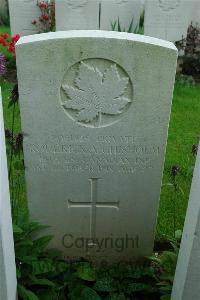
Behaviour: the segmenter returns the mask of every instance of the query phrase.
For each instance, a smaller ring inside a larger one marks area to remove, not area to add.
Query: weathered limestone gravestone
[[[9,7],[10,19],[11,31],[12,35],[19,34],[21,35],[19,36],[24,36],[34,34],[36,34],[38,30],[36,26],[32,24],[32,21],[40,16],[40,11],[37,5],[37,0],[9,0]]]
[[[6,151],[5,144],[5,133],[4,129],[3,120],[2,100],[0,94],[0,300],[16,300],[16,285],[17,287],[16,278],[15,259],[13,238],[12,225],[9,190],[8,178],[7,165]]]
[[[172,296],[171,300],[179,300],[198,299],[200,294],[200,288],[199,284],[200,276],[200,203],[199,199],[200,195],[200,147],[199,149],[196,164],[194,172],[189,201],[185,222],[179,255],[176,271],[173,289]]]
[[[132,27],[133,29],[138,28],[142,8],[141,1],[139,0],[102,0],[101,3],[101,23],[100,28],[103,30],[111,30],[112,28],[112,24],[119,20],[120,25],[122,30],[128,31],[129,27],[132,22]],[[116,28],[117,30],[117,25]]]
[[[69,257],[87,257],[109,261],[129,260],[152,253],[157,211],[159,199],[168,126],[177,57],[177,50],[172,43],[160,40],[132,34],[103,31],[69,31],[22,37],[17,45],[17,63],[22,123],[24,138],[24,148],[29,207],[32,218],[52,226],[51,231],[55,236],[52,246],[60,248]]]
[[[75,29],[84,30],[82,29],[94,30],[99,29],[99,0],[57,0],[55,1],[56,9],[56,29],[57,31],[62,30],[68,30]]]
[[[112,31],[112,26],[119,18],[120,24],[122,28],[128,30],[131,23],[133,23],[133,28],[136,28],[139,23],[142,7],[140,0],[56,0],[56,30],[72,30],[77,29],[81,30],[84,29],[95,30],[99,29]]]
[[[178,41],[187,36],[187,30],[191,20],[191,15],[194,3],[193,1],[183,0],[147,0],[145,6],[145,13],[144,34],[146,35],[168,40],[173,42]]]

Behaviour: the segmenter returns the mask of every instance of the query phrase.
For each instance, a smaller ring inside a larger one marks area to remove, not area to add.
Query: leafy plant
[[[175,237],[173,239],[169,239],[171,246],[171,250],[168,250],[164,251],[160,254],[157,253],[153,256],[149,257],[150,260],[154,269],[157,270],[156,275],[157,283],[157,287],[158,287],[161,294],[161,300],[170,300],[171,298],[171,294],[173,283],[176,267],[179,251],[181,238],[182,236],[182,231],[178,229],[175,233]]]
[[[74,262],[68,263],[59,259],[62,254],[58,251],[47,247],[53,236],[48,236],[36,237],[40,231],[47,227],[34,222],[28,222],[27,216],[22,215],[18,224],[13,225],[16,259],[19,299],[28,300],[65,300],[69,299],[74,300],[84,299],[99,300],[103,299],[112,300],[141,299],[146,300],[155,299],[169,299],[172,287],[173,280],[177,259],[181,233],[177,232],[176,239],[171,240],[172,250],[168,250],[148,258],[149,259],[136,264],[121,263],[110,266],[96,266],[89,262],[85,261]]]
[[[169,169],[169,174],[170,180],[168,183],[164,183],[163,186],[168,187],[171,191],[171,195],[170,199],[172,204],[172,208],[173,224],[173,236],[174,238],[176,233],[177,219],[176,221],[177,215],[177,202],[179,198],[179,197],[184,195],[184,192],[181,186],[179,177],[184,174],[184,171],[180,166],[176,165],[172,165]]]
[[[189,75],[179,74],[177,75],[176,76],[176,83],[181,84],[181,85],[190,87],[195,86],[195,81],[193,77]]]
[[[14,234],[17,272],[18,286],[18,292],[20,299],[26,300],[51,299],[62,299],[61,296],[66,283],[58,281],[60,276],[69,269],[69,265],[65,262],[59,260],[60,252],[56,250],[47,250],[47,247],[53,236],[46,236],[35,238],[34,237],[38,232],[47,227],[34,222],[29,223],[26,218],[22,220],[20,225],[14,224],[13,228]],[[51,298],[47,297],[51,294]]]
[[[128,29],[126,28],[122,28],[121,24],[120,23],[119,17],[117,18],[119,19],[113,22],[111,22],[111,25],[112,31],[125,32],[138,34],[139,32],[139,24],[137,24],[134,28],[134,18],[132,18],[131,22]]]
[[[68,287],[68,297],[75,300],[82,299],[78,297],[87,291],[88,295],[90,294],[91,298],[88,297],[87,299],[128,299],[132,296],[138,296],[138,299],[146,299],[147,294],[150,300],[152,294],[152,297],[158,288],[153,286],[153,282],[156,283],[154,276],[154,271],[152,267],[148,265],[138,265],[122,263],[111,266],[103,267],[97,267],[87,262],[73,263],[71,267],[77,271],[73,275],[72,280],[70,280]],[[85,286],[88,288],[85,291]]]
[[[55,29],[55,1],[53,0],[37,0],[37,5],[39,8],[41,13],[38,19],[36,20],[37,19],[32,20],[32,24],[37,27],[39,33],[43,32],[47,32],[52,31]]]
[[[190,75],[198,78],[199,80],[200,68],[200,27],[190,24],[188,30],[186,39],[180,40],[182,41],[177,42],[177,46],[179,50],[183,50],[184,54],[182,58],[182,73],[186,75]]]

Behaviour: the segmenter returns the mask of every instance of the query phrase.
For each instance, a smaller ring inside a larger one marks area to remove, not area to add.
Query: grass
[[[164,171],[163,184],[161,194],[161,198],[158,219],[157,232],[158,234],[163,233],[171,235],[173,234],[173,226],[174,212],[176,217],[176,229],[182,229],[188,202],[189,194],[195,159],[192,154],[192,145],[197,143],[197,136],[200,136],[200,86],[192,87],[185,86],[178,84],[176,84],[174,93],[172,109],[167,146],[166,158]],[[173,165],[179,166],[180,172],[177,178],[177,183],[180,188],[178,192],[174,193],[173,187],[167,184],[172,181],[170,177],[170,170]]]
[[[188,201],[193,169],[195,163],[195,159],[191,152],[193,144],[197,143],[197,139],[195,137],[200,135],[200,86],[184,86],[179,83],[175,85],[171,118],[170,122],[166,156],[160,204],[158,216],[157,231],[157,235],[159,238],[162,234],[166,234],[172,236],[174,232],[174,215],[175,217],[175,229],[182,229],[183,225]],[[14,84],[2,79],[0,83],[2,89],[3,101],[5,128],[11,128],[12,120],[12,111],[8,107],[10,92]],[[177,177],[178,191],[174,194],[174,189],[171,184],[170,171],[173,165],[179,166],[180,171]],[[16,113],[15,132],[20,132],[20,119],[19,110],[17,109]],[[9,30],[1,27],[0,32],[9,32]],[[26,205],[23,198],[22,202],[24,206]]]

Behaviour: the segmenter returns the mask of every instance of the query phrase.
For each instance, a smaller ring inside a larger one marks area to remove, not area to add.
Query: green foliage
[[[191,23],[188,29],[186,39],[181,41],[178,43],[178,47],[183,50],[184,50],[184,54],[182,58],[183,61],[182,66],[182,73],[186,75],[191,75],[198,79],[199,81],[200,75],[200,27],[192,24]]]
[[[18,293],[19,297],[20,297],[25,300],[38,300],[38,298],[34,293],[29,290],[28,290],[22,285],[18,284]]]
[[[68,263],[58,260],[59,251],[47,250],[47,247],[53,236],[34,237],[39,233],[40,230],[47,228],[35,222],[30,223],[24,219],[22,223],[13,225],[14,238],[15,242],[15,249],[18,284],[18,291],[20,299],[29,300],[48,299],[59,299],[60,295],[63,291],[63,282],[60,283],[58,279],[60,275],[61,275],[69,269]],[[49,294],[52,298],[47,298]]]
[[[153,295],[158,289],[156,286],[157,281],[156,281],[154,272],[153,268],[149,265],[136,265],[123,263],[110,266],[106,267],[95,267],[87,262],[81,262],[72,264],[72,268],[75,272],[69,282],[68,287],[69,292],[68,295],[69,299],[77,299],[76,297],[86,291],[84,288],[87,285],[91,289],[87,290],[94,297],[90,299],[129,299],[130,296],[139,296],[139,299],[146,299],[142,297],[152,294]],[[94,292],[92,294],[91,288]]]
[[[136,25],[135,29],[134,26],[134,19],[133,17],[129,26],[129,28],[122,28],[121,24],[120,23],[119,17],[117,18],[119,19],[113,22],[111,22],[111,25],[112,31],[125,32],[138,34],[139,32],[139,25]]]
[[[17,271],[19,300],[65,300],[69,299],[74,300],[85,300],[89,299],[94,300],[99,300],[103,299],[108,300],[141,299],[167,299],[171,292],[173,278],[177,260],[179,246],[179,242],[181,234],[180,232],[176,232],[177,240],[171,240],[171,250],[164,251],[160,255],[156,255],[144,260],[140,263],[134,264],[121,263],[109,266],[96,266],[86,261],[68,263],[59,259],[62,254],[57,250],[47,248],[53,236],[39,236],[40,231],[48,228],[35,222],[28,222],[27,217],[24,218],[20,217],[21,222],[13,225]]]
[[[9,16],[10,15],[1,12],[0,15],[0,23],[1,25],[5,25],[8,26],[10,21]]]
[[[174,93],[171,117],[168,139],[163,180],[159,209],[157,227],[157,239],[162,233],[170,236],[174,236],[174,206],[176,219],[175,222],[175,230],[184,228],[183,227],[189,196],[190,188],[195,160],[195,155],[192,154],[192,148],[194,144],[198,144],[198,138],[200,131],[200,121],[199,117],[200,111],[200,86],[197,85],[193,86],[184,85],[180,82],[176,82]],[[172,165],[176,165],[180,166],[181,172],[176,176],[176,181],[179,188],[175,194],[173,186],[165,185],[168,183],[172,183],[170,173]]]
[[[161,294],[162,295],[160,299],[162,300],[166,300],[170,299],[173,283],[176,267],[178,256],[181,238],[182,234],[181,230],[177,230],[175,233],[175,237],[176,238],[170,239],[171,249],[169,250],[163,251],[160,255],[156,255],[149,258],[153,265],[155,270],[157,270],[156,278],[157,280],[157,285]]]
[[[108,277],[99,278],[95,284],[94,287],[94,289],[100,292],[116,292],[118,288],[117,285],[118,282],[110,276],[106,276]]]
[[[77,269],[76,276],[81,279],[86,281],[90,281],[92,282],[96,280],[96,271],[95,267],[90,264],[86,262],[87,263],[80,263],[73,265],[75,266],[73,267]]]
[[[195,81],[192,76],[181,74],[176,76],[176,81],[177,83],[182,85],[185,86],[192,87],[190,86],[195,86]]]

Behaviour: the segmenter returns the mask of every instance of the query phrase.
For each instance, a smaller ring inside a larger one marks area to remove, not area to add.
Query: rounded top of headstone
[[[122,32],[107,31],[97,30],[71,30],[69,31],[64,31],[52,32],[27,36],[21,37],[19,41],[17,42],[16,47],[17,48],[22,45],[32,43],[43,42],[53,40],[55,41],[56,39],[61,40],[59,39],[91,38],[108,39],[123,40],[147,44],[155,46],[167,48],[177,52],[177,49],[173,43],[165,40],[137,34]]]

